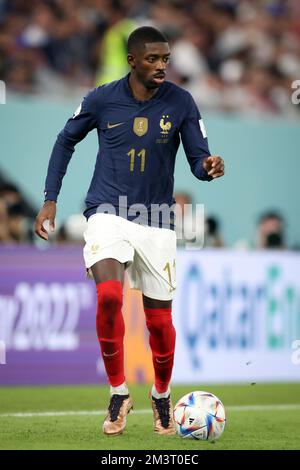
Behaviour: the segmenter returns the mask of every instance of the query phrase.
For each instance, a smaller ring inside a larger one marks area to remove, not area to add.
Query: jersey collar
[[[162,94],[165,83],[166,82],[162,83],[155,95],[150,98],[151,99],[145,100],[139,100],[135,98],[129,85],[129,79],[130,73],[129,73],[122,79],[125,92],[129,98],[130,97],[135,103],[140,104],[144,104],[157,100],[161,95]]]

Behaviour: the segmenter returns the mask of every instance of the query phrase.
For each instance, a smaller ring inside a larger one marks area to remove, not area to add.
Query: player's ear
[[[135,66],[135,58],[132,54],[128,54],[127,57],[127,61],[129,65],[133,68],[135,68],[136,64]]]

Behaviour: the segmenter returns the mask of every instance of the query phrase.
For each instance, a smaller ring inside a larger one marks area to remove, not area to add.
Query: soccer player
[[[220,157],[210,155],[204,127],[198,110],[191,95],[181,88],[165,80],[166,71],[170,56],[168,41],[162,33],[151,27],[141,27],[132,32],[128,39],[128,62],[132,71],[125,77],[97,88],[90,92],[59,134],[50,159],[45,187],[45,202],[37,217],[35,229],[37,235],[46,240],[49,234],[42,224],[49,219],[50,230],[54,230],[57,198],[62,184],[62,180],[75,147],[91,130],[97,129],[99,148],[94,174],[86,199],[86,209],[84,213],[89,222],[85,235],[84,259],[86,267],[92,274],[96,284],[97,298],[96,329],[110,387],[110,402],[103,426],[104,433],[110,435],[121,434],[125,428],[127,415],[133,406],[125,380],[123,348],[124,326],[122,311],[124,273],[126,269],[131,287],[141,290],[152,355],[155,378],[151,393],[155,432],[162,435],[175,433],[170,394],[170,383],[173,365],[176,333],[172,321],[172,300],[176,286],[175,277],[176,239],[172,210],[166,218],[160,213],[159,204],[170,210],[173,205],[173,178],[175,159],[181,138],[192,173],[200,180],[209,181],[224,175],[224,162]]]

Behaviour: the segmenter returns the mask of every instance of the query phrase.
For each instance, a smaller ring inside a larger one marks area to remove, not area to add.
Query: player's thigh
[[[116,280],[120,281],[123,286],[124,280],[125,264],[111,258],[107,258],[109,259],[104,259],[97,262],[90,268],[93,274],[94,279],[96,284],[106,281],[111,280]]]
[[[87,229],[84,233],[85,245],[83,251],[85,264],[89,278],[94,278],[95,282],[97,283],[109,280],[118,280],[123,283],[124,277],[125,265],[132,263],[134,255],[134,249],[128,241],[124,229],[124,222],[121,217],[114,216],[109,214],[95,214],[89,218]]]
[[[161,300],[155,299],[148,297],[143,294],[143,302],[144,308],[151,308],[156,309],[171,308],[172,306],[172,300]]]
[[[133,238],[134,247],[136,252],[133,266],[129,272],[131,276],[129,279],[131,288],[140,288],[145,298],[145,303],[153,305],[154,300],[168,302],[172,300],[176,287],[176,277],[175,273],[176,267],[176,233],[170,230],[148,227],[143,227],[141,236]]]

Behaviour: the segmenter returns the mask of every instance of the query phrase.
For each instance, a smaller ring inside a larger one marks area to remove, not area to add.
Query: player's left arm
[[[189,95],[189,102],[187,111],[179,130],[184,149],[192,172],[199,180],[209,181],[223,176],[225,172],[224,161],[220,156],[210,154],[207,136],[204,124],[197,107],[191,95]]]

